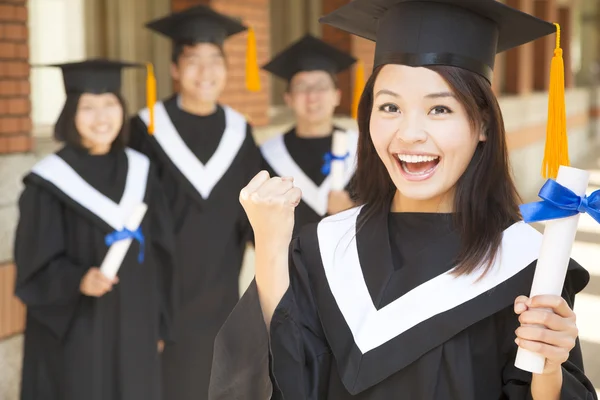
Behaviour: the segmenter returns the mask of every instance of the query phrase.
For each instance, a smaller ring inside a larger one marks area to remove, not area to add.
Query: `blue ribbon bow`
[[[587,213],[600,224],[600,190],[597,190],[588,196],[579,196],[569,189],[550,179],[544,184],[539,193],[539,197],[544,201],[525,204],[520,206],[521,212],[525,222],[529,223],[562,218],[573,216],[579,213]]]
[[[325,175],[329,175],[331,170],[331,165],[332,161],[336,160],[339,161],[343,161],[349,157],[349,152],[342,156],[336,156],[331,153],[332,152],[327,152],[323,157],[325,162],[321,169],[322,174]]]
[[[123,240],[130,239],[134,239],[138,241],[140,246],[140,250],[138,256],[138,263],[143,263],[144,259],[144,237],[140,226],[136,231],[131,231],[125,228],[120,231],[115,231],[105,236],[105,241],[106,245],[110,247],[113,243]]]

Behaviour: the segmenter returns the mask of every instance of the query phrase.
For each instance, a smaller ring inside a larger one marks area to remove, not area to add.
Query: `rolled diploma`
[[[346,160],[332,160],[330,173],[331,175],[331,190],[334,191],[344,190],[345,170]],[[332,154],[336,157],[344,157],[348,151],[348,134],[344,131],[334,131],[332,141]]]
[[[570,217],[546,221],[542,244],[533,280],[530,297],[541,295],[561,295],[576,233],[580,214]],[[584,196],[588,184],[590,175],[587,171],[564,166],[560,166],[556,182],[569,189],[579,196]],[[542,374],[545,364],[545,358],[540,354],[519,348],[516,356],[515,367],[533,373]]]
[[[110,247],[101,265],[100,270],[107,278],[114,279],[118,272],[126,254],[128,251],[133,239],[130,238],[113,243]],[[131,231],[137,230],[143,219],[147,210],[147,206],[145,203],[141,203],[135,207],[129,218],[125,223],[125,227]]]

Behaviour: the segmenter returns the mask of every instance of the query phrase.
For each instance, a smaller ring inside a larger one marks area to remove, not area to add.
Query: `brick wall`
[[[247,33],[242,33],[227,40],[225,46],[229,68],[227,85],[221,101],[246,115],[255,126],[267,125],[269,121],[267,112],[270,104],[269,78],[266,72],[261,71],[262,90],[257,93],[247,91],[245,87],[245,68]],[[267,62],[270,56],[270,41],[269,37],[270,25],[269,0],[172,0],[172,10],[177,11],[199,4],[208,4],[218,11],[231,16],[241,18],[246,25],[253,27],[256,33],[259,66]]]
[[[353,43],[352,50],[354,56],[362,61],[364,67],[365,73],[365,81],[369,78],[372,72],[373,68],[374,57],[375,49],[375,42],[355,36],[353,36],[352,39]]]
[[[171,7],[172,11],[177,12],[196,5],[201,4],[208,5],[210,4],[210,0],[172,0],[171,3]]]
[[[345,52],[352,53],[353,40],[351,35],[336,28],[323,24],[322,27],[322,40]],[[342,92],[341,103],[335,113],[349,114],[352,102],[352,87],[353,77],[352,70],[339,73],[338,80],[339,86]],[[352,0],[323,0],[322,5],[322,14],[327,15],[340,7],[350,2]]]
[[[24,324],[24,306],[13,296],[14,288],[14,267],[10,261],[12,257],[12,239],[17,216],[16,201],[19,191],[18,187],[24,168],[28,168],[29,154],[18,154],[30,152],[32,146],[31,135],[29,69],[29,55],[27,18],[28,14],[25,0],[0,0],[0,243],[0,339],[22,331]]]
[[[0,0],[0,154],[24,152],[31,150],[31,140],[30,133],[31,129],[29,91],[28,38],[26,0]]]
[[[322,39],[343,51],[349,52],[354,56],[362,61],[365,71],[365,81],[369,78],[372,72],[375,47],[375,43],[373,42],[350,34],[325,24],[322,27]],[[351,107],[353,93],[354,77],[354,68],[339,75],[339,80],[340,88],[342,91],[342,101],[337,111],[338,113],[349,114]],[[350,2],[352,0],[323,0],[323,16]]]

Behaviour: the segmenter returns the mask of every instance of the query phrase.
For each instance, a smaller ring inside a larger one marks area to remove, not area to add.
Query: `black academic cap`
[[[555,25],[493,0],[355,0],[320,19],[320,21],[356,35],[376,42],[374,68],[384,64],[399,64],[411,66],[444,65],[460,67],[479,74],[491,81],[496,54],[556,32]]]
[[[297,72],[308,71],[321,70],[336,74],[350,68],[357,60],[349,54],[345,53],[317,38],[308,34],[292,44],[278,54],[267,64],[262,68],[288,81],[290,81]]]
[[[147,23],[146,27],[170,38],[175,41],[206,42],[222,45],[227,37],[247,30],[248,28],[235,19],[215,11],[209,7],[204,5],[198,5],[166,16]]]
[[[146,67],[146,64],[133,63],[103,59],[90,59],[84,61],[58,64],[46,65],[48,67],[60,67],[62,70],[66,93],[88,93],[99,94],[111,92],[118,93],[121,91],[121,81],[122,69],[128,67]]]

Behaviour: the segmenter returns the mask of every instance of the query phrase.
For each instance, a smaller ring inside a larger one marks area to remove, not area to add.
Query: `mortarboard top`
[[[67,94],[76,93],[88,93],[99,94],[111,92],[118,93],[121,91],[122,73],[122,69],[128,67],[146,67],[146,64],[134,63],[101,59],[90,59],[85,61],[46,65],[48,67],[58,67],[62,69],[65,90]]]
[[[410,66],[443,65],[460,67],[482,75],[491,82],[496,54],[556,32],[555,25],[503,4],[495,0],[355,0],[323,17],[320,21],[356,35],[376,42],[374,68],[384,64],[401,64]]]
[[[148,130],[151,135],[154,131],[154,115],[153,110],[156,99],[156,82],[152,64],[136,63],[97,58],[82,61],[47,65],[42,65],[39,67],[58,67],[62,69],[65,91],[67,94],[84,93],[101,94],[106,93],[121,93],[122,69],[128,67],[133,67],[146,68],[147,74],[146,88],[147,92],[147,105],[150,111],[150,122],[148,126]]]
[[[548,117],[545,152],[542,170],[543,177],[556,177],[559,165],[569,165],[564,88],[564,62],[560,45],[560,26],[540,19],[494,0],[354,0],[323,17],[319,21],[356,35],[376,42],[374,68],[386,64],[398,64],[416,67],[436,65],[454,66],[477,73],[491,82],[496,54],[556,32],[557,36],[550,74]]]
[[[345,53],[317,38],[308,34],[285,49],[277,55],[267,64],[262,68],[279,77],[289,81],[299,72],[308,71],[321,70],[336,74],[350,68],[357,60],[349,54]]]
[[[222,45],[228,37],[247,30],[248,28],[235,19],[215,11],[209,7],[204,5],[198,5],[169,15],[150,22],[146,24],[148,28],[164,35],[175,41],[187,41],[196,43],[205,42]]]

